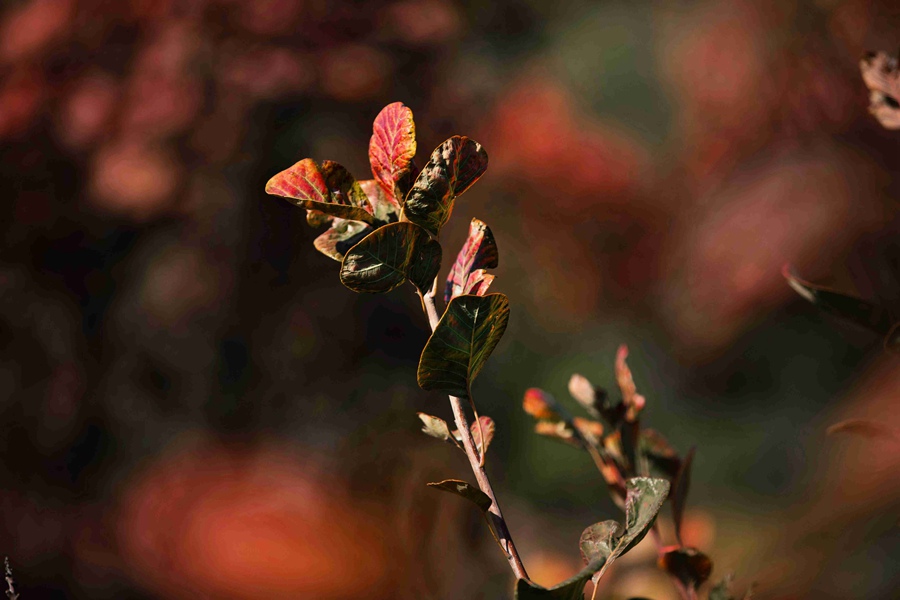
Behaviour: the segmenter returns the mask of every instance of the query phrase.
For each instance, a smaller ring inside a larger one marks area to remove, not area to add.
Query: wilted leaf
[[[376,180],[372,179],[358,182],[361,188],[367,196],[374,215],[378,220],[385,223],[392,222],[396,222],[399,218],[400,210],[399,206],[386,195],[379,183]]]
[[[466,482],[460,480],[450,479],[439,482],[426,484],[430,487],[460,496],[473,503],[483,512],[487,512],[492,504],[490,497],[476,487],[472,486]]]
[[[407,181],[411,168],[411,162],[416,152],[415,128],[412,111],[399,101],[384,107],[375,118],[373,125],[373,132],[369,146],[369,158],[373,174],[388,198],[399,209],[407,190],[403,188],[403,182]]]
[[[681,460],[664,436],[652,429],[642,429],[640,433],[638,447],[640,454],[647,463],[650,476],[664,478],[674,483],[681,465]]]
[[[523,399],[523,408],[525,412],[536,419],[545,420],[557,420],[561,419],[557,402],[552,395],[538,388],[529,388],[525,393]]]
[[[443,419],[420,412],[417,415],[423,424],[422,430],[425,434],[438,439],[451,442],[451,434],[447,423]]]
[[[484,295],[494,277],[486,274],[485,269],[498,267],[498,250],[490,228],[483,222],[478,219],[472,219],[468,236],[453,265],[447,279],[445,290],[445,301],[449,303],[452,298],[464,294]],[[472,291],[477,287],[477,292]]]
[[[271,178],[266,185],[265,192],[283,197],[295,205],[336,217],[364,222],[377,227],[378,222],[370,211],[371,207],[365,193],[349,172],[340,165],[331,161],[323,161],[321,166],[311,159],[302,160]]]
[[[429,161],[421,171],[407,196],[403,209],[405,218],[425,228],[433,235],[437,235],[450,216],[456,198],[469,188],[486,170],[488,159],[487,154],[480,144],[463,136],[453,136],[444,142],[434,150]]]
[[[885,308],[877,304],[857,297],[836,292],[830,289],[812,284],[798,278],[792,273],[788,265],[783,268],[783,275],[791,287],[804,298],[826,312],[843,319],[884,335],[888,334],[891,328],[890,316]]]
[[[860,61],[860,68],[864,82],[870,93],[870,100],[869,111],[886,129],[900,129],[900,72],[897,59],[889,56],[883,52],[869,53]]]
[[[686,498],[689,490],[691,469],[696,447],[691,447],[682,463],[677,475],[674,479],[671,500],[676,539],[681,545],[681,528],[686,502]]]
[[[878,439],[894,441],[900,441],[900,437],[897,431],[889,427],[875,421],[863,419],[849,419],[830,426],[827,430],[828,435],[843,433],[858,435],[873,439]]]
[[[694,548],[684,547],[676,547],[664,553],[659,559],[659,564],[661,568],[676,578],[687,589],[695,590],[708,580],[712,570],[712,563],[709,557]]]
[[[439,390],[453,396],[469,398],[469,386],[478,374],[505,331],[509,315],[509,302],[504,294],[491,294],[483,297],[470,295],[458,296],[449,303],[443,316],[423,349],[418,368],[417,377],[420,387],[426,390]]]
[[[357,292],[383,293],[394,289],[408,279],[423,292],[429,289],[440,267],[441,257],[441,247],[419,226],[406,222],[399,222],[386,225],[372,232],[348,251],[343,260],[340,274],[341,282],[349,288]]]
[[[329,229],[314,240],[314,247],[325,255],[338,261],[342,261],[346,252],[373,230],[370,226],[360,221],[354,221],[337,218],[333,218]]]

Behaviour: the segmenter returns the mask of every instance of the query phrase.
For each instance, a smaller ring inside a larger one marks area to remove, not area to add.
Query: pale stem
[[[490,498],[492,503],[488,511],[493,528],[513,572],[518,579],[530,580],[523,565],[503,516],[498,502],[471,433],[470,426],[464,409],[463,402],[459,397],[449,396],[451,407],[456,425],[462,439],[464,449],[480,490]],[[437,327],[439,319],[434,302],[437,286],[436,278],[431,291],[425,294],[420,294],[432,331]]]

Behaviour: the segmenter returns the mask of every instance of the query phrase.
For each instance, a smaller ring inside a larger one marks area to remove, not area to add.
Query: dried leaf
[[[860,67],[863,80],[870,93],[870,99],[869,112],[887,129],[900,129],[900,71],[897,59],[882,52],[869,53],[860,60]]]
[[[384,293],[396,288],[408,279],[423,292],[429,289],[440,267],[441,257],[441,247],[436,241],[432,240],[426,231],[414,224],[406,222],[396,222],[376,229],[349,250],[343,260],[340,273],[341,282],[355,292]]]
[[[470,187],[486,170],[488,159],[487,154],[478,143],[464,136],[454,136],[444,142],[434,150],[429,161],[421,171],[407,196],[403,209],[403,215],[406,219],[423,227],[436,236],[452,214],[455,199]]]
[[[369,146],[369,158],[373,174],[383,190],[388,201],[395,206],[397,213],[400,209],[400,204],[407,191],[403,185],[408,179],[416,149],[415,128],[412,111],[399,101],[384,107],[375,118],[373,125],[373,132]]]
[[[361,221],[376,227],[379,223],[374,216],[366,194],[345,168],[333,161],[323,161],[321,165],[308,158],[302,160],[271,178],[266,185],[265,191],[269,194],[283,197],[293,204],[309,210],[315,210],[333,217]]]
[[[491,294],[483,297],[470,295],[458,296],[451,301],[423,350],[418,367],[417,378],[422,389],[442,391],[450,395],[465,398],[469,398],[469,387],[478,374],[505,331],[509,316],[509,302],[504,294]]]
[[[487,512],[492,504],[490,497],[476,487],[472,486],[466,482],[460,480],[450,479],[439,482],[426,484],[430,487],[460,496],[473,503],[483,512]]]
[[[468,236],[453,265],[447,279],[445,290],[445,302],[449,303],[452,298],[465,294],[484,295],[493,279],[492,275],[487,275],[485,269],[498,267],[498,249],[490,229],[486,224],[478,219],[472,219]]]

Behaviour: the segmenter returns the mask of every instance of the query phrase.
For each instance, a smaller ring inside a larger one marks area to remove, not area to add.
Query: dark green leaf
[[[354,221],[337,218],[333,218],[329,229],[314,240],[314,247],[325,255],[338,261],[342,261],[346,252],[373,230],[370,226],[360,221]]]
[[[422,352],[417,373],[418,384],[424,389],[442,391],[454,396],[469,398],[469,387],[478,374],[505,331],[509,315],[509,302],[504,294],[491,294],[486,296],[465,295],[454,298],[449,304],[445,312]]]
[[[408,176],[412,167],[412,161],[416,151],[415,128],[412,111],[400,102],[395,102],[384,107],[375,118],[373,125],[373,134],[370,140],[369,151],[369,158],[373,174],[383,190],[388,201],[395,205],[398,210],[406,192],[402,185],[405,180],[408,187]]]
[[[824,311],[843,319],[886,336],[891,330],[891,321],[887,309],[876,303],[853,296],[840,293],[825,287],[815,285],[800,279],[792,273],[789,266],[785,266],[782,273],[790,286],[800,295]]]
[[[681,536],[681,528],[690,482],[690,474],[696,447],[692,447],[688,452],[673,483],[673,487],[671,497],[672,511],[676,538],[680,544],[682,543]]]
[[[461,480],[450,479],[435,483],[428,483],[427,486],[463,497],[473,503],[483,512],[487,512],[491,506],[492,502],[489,496],[477,488]]]
[[[676,547],[664,553],[660,558],[660,564],[662,568],[674,577],[687,589],[695,590],[708,580],[712,570],[712,563],[709,557],[694,548],[682,547]]]
[[[441,257],[441,246],[430,238],[426,231],[414,224],[405,222],[387,224],[372,232],[348,251],[343,260],[340,275],[343,284],[356,292],[384,293],[394,289],[408,279],[423,292],[429,289],[440,267]]]
[[[267,193],[283,197],[295,205],[334,217],[365,222],[373,226],[379,225],[373,214],[367,196],[360,186],[343,166],[331,161],[323,161],[321,166],[311,159],[302,160],[271,178],[268,182],[265,189]]]
[[[455,199],[470,187],[486,170],[488,159],[487,154],[480,144],[463,136],[453,136],[444,142],[434,150],[429,161],[421,171],[407,197],[403,209],[405,218],[422,226],[435,236],[451,216]]]
[[[602,568],[603,560],[590,564],[573,577],[551,588],[547,589],[522,579],[518,580],[515,591],[515,600],[583,600],[584,587],[596,572]]]
[[[493,279],[493,275],[486,274],[485,269],[496,268],[498,264],[498,250],[490,228],[483,222],[478,219],[473,219],[470,224],[469,233],[467,239],[459,253],[448,276],[445,289],[445,302],[449,302],[454,297],[465,294],[484,295]]]

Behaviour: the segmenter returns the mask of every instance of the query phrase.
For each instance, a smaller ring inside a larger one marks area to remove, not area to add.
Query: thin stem
[[[492,503],[488,511],[489,517],[501,547],[505,553],[510,566],[517,579],[530,580],[521,560],[503,516],[495,494],[482,462],[482,458],[475,445],[461,398],[449,396],[452,411],[457,428],[461,436],[465,452],[480,490],[490,498]],[[419,294],[432,331],[438,326],[439,319],[434,301],[437,288],[437,278],[431,289],[427,294]],[[482,434],[482,445],[484,440]]]

